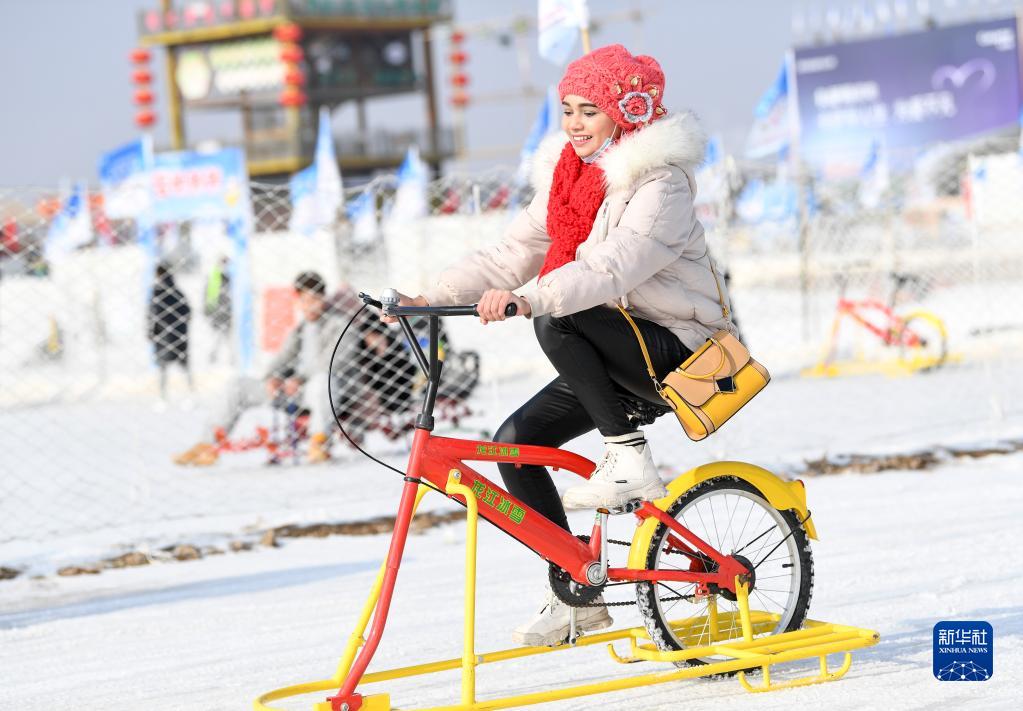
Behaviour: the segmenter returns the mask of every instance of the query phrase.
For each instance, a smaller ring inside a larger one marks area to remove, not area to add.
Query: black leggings
[[[542,316],[534,318],[534,328],[540,345],[559,375],[510,416],[500,427],[495,437],[498,442],[557,447],[596,428],[605,437],[635,432],[637,423],[623,402],[623,398],[637,400],[662,413],[666,411],[648,375],[639,345],[629,324],[617,309],[596,307],[564,317]],[[497,465],[508,491],[557,524],[569,530],[564,509],[550,474],[543,466],[503,464]],[[642,333],[658,378],[662,378],[691,354],[672,332],[656,323],[637,318],[636,322]]]

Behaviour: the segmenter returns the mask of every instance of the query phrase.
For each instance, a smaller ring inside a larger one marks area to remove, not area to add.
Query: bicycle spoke
[[[764,549],[772,543],[772,537],[770,536],[764,538],[762,543],[756,552],[750,556],[751,561],[755,561],[759,559],[760,563],[754,563],[754,569],[755,569],[770,556],[777,547],[768,552],[765,556],[761,557],[761,554]],[[779,545],[784,542],[784,538],[779,544]]]
[[[726,526],[726,532],[728,532],[732,535],[730,549],[734,551],[735,545],[734,531],[732,524],[735,512],[737,509],[739,504],[738,497],[732,497],[736,499],[735,506],[729,516],[728,522]],[[726,511],[728,498],[726,495]]]
[[[762,594],[762,592],[754,587],[754,593],[763,600],[764,596],[773,603],[780,609],[784,610],[784,606],[777,602],[774,598],[769,595]]]
[[[704,521],[698,504],[694,507],[703,527],[701,531],[704,535],[699,536],[704,539],[709,538],[709,530],[706,525]]]
[[[754,508],[752,504],[749,504],[745,521],[744,521],[742,529],[738,538],[737,543],[743,540],[743,535],[747,527]],[[737,554],[743,549],[739,548],[739,549],[732,551]]]
[[[777,526],[775,525],[756,536],[745,544],[739,549],[734,552],[737,554],[741,552],[755,543],[762,537],[768,535],[773,531],[777,529]],[[760,520],[762,521],[765,514],[767,513],[765,512],[762,516]],[[759,520],[757,525],[759,527]]]
[[[721,540],[716,521],[716,517],[714,509],[714,505],[712,501],[708,501],[708,506],[709,506],[715,533],[715,542],[714,547],[720,552],[722,549]]]

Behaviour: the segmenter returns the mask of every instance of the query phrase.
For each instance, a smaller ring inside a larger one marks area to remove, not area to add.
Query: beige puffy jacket
[[[575,260],[546,274],[536,282],[530,282],[540,271],[551,239],[546,231],[547,199],[556,162],[566,141],[563,135],[549,137],[539,147],[533,169],[534,200],[511,223],[502,241],[480,250],[442,272],[436,285],[423,293],[431,305],[473,304],[487,288],[515,290],[530,303],[533,315],[567,315],[600,305],[623,304],[635,315],[668,327],[691,351],[701,346],[709,335],[722,328],[735,332],[729,318],[722,312],[731,310],[721,272],[713,270],[702,226],[695,215],[693,202],[696,188],[692,173],[704,156],[706,136],[695,117],[689,113],[669,116],[624,137],[598,160],[608,188],[588,238],[578,247]]]

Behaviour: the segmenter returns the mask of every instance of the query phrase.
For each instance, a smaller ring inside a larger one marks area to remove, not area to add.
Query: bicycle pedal
[[[617,507],[610,507],[607,509],[610,514],[614,515],[635,513],[634,512],[643,506],[644,500],[636,498],[638,499],[632,499]]]

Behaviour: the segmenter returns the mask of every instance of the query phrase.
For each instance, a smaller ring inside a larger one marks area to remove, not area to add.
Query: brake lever
[[[382,309],[382,303],[368,295],[363,292],[359,292],[358,296],[363,302],[365,304],[373,306],[379,309]]]

